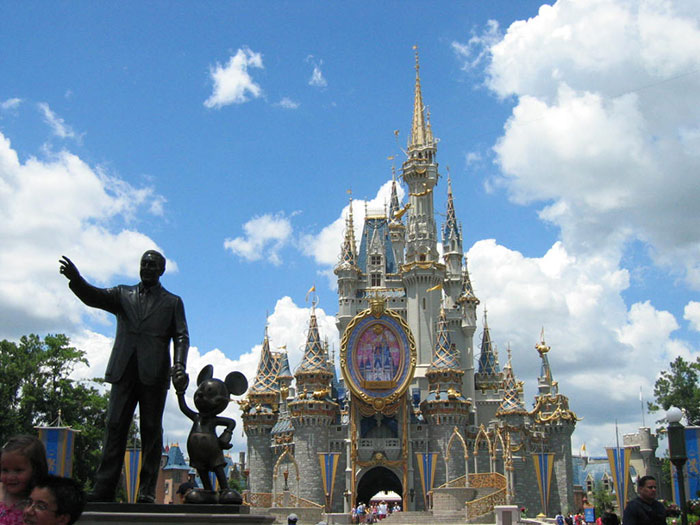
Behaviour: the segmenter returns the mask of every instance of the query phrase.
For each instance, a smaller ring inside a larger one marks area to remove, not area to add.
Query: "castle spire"
[[[306,344],[303,357],[296,373],[297,377],[300,373],[309,372],[315,373],[322,372],[330,373],[325,349],[320,339],[316,314],[315,303],[312,307]]]
[[[400,205],[398,197],[396,175],[394,166],[392,166],[392,182],[390,202],[389,213],[388,217],[392,220],[396,218],[398,213],[400,209]]]
[[[346,264],[352,266],[357,266],[357,258],[356,243],[354,233],[353,208],[352,207],[352,198],[350,198],[349,207],[349,212],[346,221],[345,234],[343,244],[341,248],[341,256],[339,266]]]
[[[459,303],[472,303],[476,306],[480,303],[479,299],[475,295],[468,271],[468,260],[466,256],[464,258],[464,268],[462,278],[462,288],[460,296],[457,301]]]
[[[541,372],[538,378],[538,390],[540,394],[558,394],[558,386],[557,382],[553,380],[551,368],[547,355],[551,348],[546,345],[544,334],[544,326],[541,331],[540,342],[535,345],[535,349],[537,350],[542,361],[541,368]]]
[[[265,331],[258,368],[254,382],[250,392],[263,393],[278,392],[277,380],[278,374],[278,361],[274,359],[270,350],[267,325]]]
[[[516,380],[512,368],[512,357],[510,347],[508,347],[508,361],[504,368],[504,374],[503,387],[504,391],[501,403],[496,413],[497,416],[511,414],[527,414],[521,396],[522,383]]]
[[[456,215],[451,184],[451,178],[448,170],[448,181],[447,204],[447,215],[445,224],[443,230],[443,244],[449,246],[451,241],[453,241],[458,244],[460,248],[462,243],[461,234],[457,220]]]
[[[487,312],[485,309],[484,314],[484,325],[479,362],[478,374],[482,374],[486,376],[494,376],[500,374],[500,369],[496,352],[490,336],[490,332],[487,319]]]
[[[432,362],[429,368],[435,370],[443,370],[447,369],[452,370],[459,369],[459,352],[455,345],[452,344],[449,332],[447,328],[447,321],[444,308],[441,308],[440,314],[438,320],[438,324],[436,337],[436,341],[434,349]]]
[[[422,147],[428,144],[427,140],[427,133],[424,113],[425,109],[423,102],[421,89],[419,69],[420,69],[417,46],[414,46],[415,54],[415,64],[416,74],[414,100],[414,107],[412,129],[409,145],[409,149]]]

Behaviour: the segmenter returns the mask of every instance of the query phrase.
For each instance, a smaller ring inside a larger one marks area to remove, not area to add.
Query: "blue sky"
[[[158,246],[170,261],[163,285],[184,298],[191,334],[190,373],[211,361],[222,376],[232,367],[253,374],[267,318],[273,346],[288,345],[292,367],[298,362],[309,312],[303,296],[316,284],[322,332],[337,349],[333,318],[338,300],[331,278],[351,189],[356,220],[368,207],[382,208],[393,164],[399,168],[412,114],[415,44],[419,49],[424,100],[431,113],[442,175],[450,173],[475,289],[488,313],[493,339],[502,351],[511,344],[515,373],[526,382],[526,403],[531,404],[538,367],[534,346],[544,325],[555,375],[581,417],[573,443],[595,451],[614,441],[614,419],[628,432],[640,424],[639,389],[649,398],[657,372],[676,356],[697,357],[700,325],[700,246],[697,175],[700,167],[700,30],[695,2],[597,1],[561,1],[540,9],[541,2],[390,2],[362,3],[274,2],[198,3],[4,2],[0,30],[0,205],[3,272],[0,276],[0,337],[14,339],[25,333],[66,332],[89,353],[92,369],[78,372],[85,377],[102,374],[114,329],[111,319],[88,310],[74,298],[57,272],[59,255],[69,255],[89,280],[102,285],[136,281],[138,258],[145,249]],[[173,440],[187,435],[174,402],[169,404],[164,426]],[[436,191],[436,210],[445,213],[445,178]]]

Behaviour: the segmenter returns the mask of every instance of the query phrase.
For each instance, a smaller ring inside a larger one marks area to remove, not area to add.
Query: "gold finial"
[[[549,351],[551,347],[547,346],[545,342],[544,331],[544,327],[542,327],[540,341],[539,343],[535,345],[536,350],[537,350],[540,355],[541,356],[545,354]]]
[[[418,74],[420,68],[419,63],[419,61],[418,46],[414,44],[413,49],[415,52],[415,65],[416,73]]]

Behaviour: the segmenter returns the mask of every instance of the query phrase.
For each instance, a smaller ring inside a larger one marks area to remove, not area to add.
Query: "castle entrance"
[[[401,482],[397,475],[389,469],[381,466],[377,466],[366,472],[358,482],[356,503],[362,502],[367,504],[373,496],[379,492],[388,491],[392,491],[399,495],[403,494],[403,490]]]

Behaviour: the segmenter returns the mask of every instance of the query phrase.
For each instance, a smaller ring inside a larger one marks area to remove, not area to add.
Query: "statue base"
[[[213,523],[227,523],[237,525],[271,525],[275,518],[268,515],[250,514],[250,507],[241,505],[175,504],[166,505],[162,504],[93,503],[88,503],[78,523],[82,525],[105,524],[118,524],[123,523],[157,525]]]

